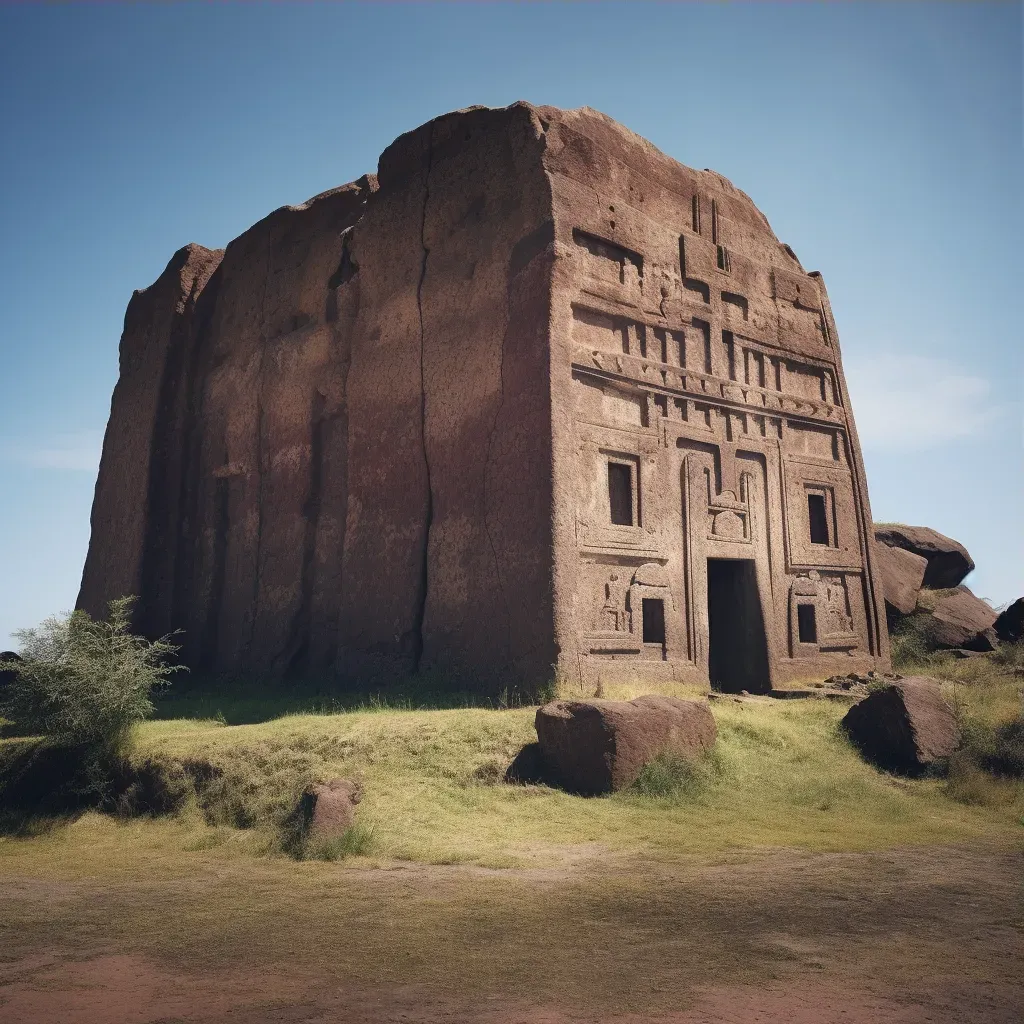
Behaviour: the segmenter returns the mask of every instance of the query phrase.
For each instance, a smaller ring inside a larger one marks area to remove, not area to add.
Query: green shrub
[[[691,799],[702,792],[721,771],[716,755],[712,754],[695,759],[667,756],[656,757],[647,763],[630,789],[633,794],[662,799]]]
[[[891,655],[892,666],[898,670],[927,663],[932,648],[927,631],[927,616],[913,615],[902,618],[890,633]]]
[[[313,860],[335,861],[354,856],[368,855],[374,847],[374,835],[372,827],[357,823],[352,825],[340,835],[323,841],[308,839],[302,852],[302,859]]]
[[[1004,669],[1017,676],[1024,675],[1024,639],[1016,642],[1000,644],[990,656],[991,660]]]
[[[21,732],[45,736],[51,744],[81,751],[86,775],[107,774],[126,749],[133,727],[153,713],[152,692],[168,684],[170,675],[182,668],[167,661],[178,649],[167,636],[153,642],[129,632],[134,598],[121,598],[110,602],[108,620],[95,620],[82,610],[47,619],[38,627],[16,632],[22,660],[5,666],[13,675],[0,697],[0,715],[15,723]],[[94,776],[89,785],[99,784]]]

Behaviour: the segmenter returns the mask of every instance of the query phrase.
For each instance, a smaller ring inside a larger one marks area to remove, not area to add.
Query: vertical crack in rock
[[[308,487],[303,513],[305,519],[299,589],[300,600],[291,624],[289,641],[285,653],[287,668],[291,670],[302,668],[307,659],[310,646],[310,627],[312,616],[315,576],[316,541],[322,502],[324,459],[325,396],[318,390],[314,392],[311,408],[310,461]]]
[[[499,393],[494,415],[488,435],[483,473],[483,523],[495,568],[495,574],[505,611],[507,646],[511,654],[512,647],[511,610],[491,529],[488,499],[488,482],[492,457],[492,449],[504,403],[504,388],[505,354],[508,333],[511,328],[512,310],[511,289],[513,283],[509,279],[506,290],[507,304],[505,329],[502,335],[499,364]]]
[[[264,363],[269,332],[266,327],[266,301],[272,266],[273,234],[272,225],[268,224],[266,246],[266,266],[260,302],[259,331],[259,356],[257,372],[256,396],[257,410],[255,448],[255,469],[257,476],[256,507],[256,530],[250,631],[248,647],[250,656],[255,638],[259,614],[260,594],[262,575],[262,539],[264,512],[263,507],[264,492],[263,437],[265,412],[263,402],[264,378]]]
[[[423,629],[429,585],[429,549],[433,515],[433,501],[432,480],[427,441],[427,398],[425,368],[425,334],[423,310],[423,290],[430,251],[426,244],[426,225],[430,191],[429,186],[433,155],[433,124],[428,125],[428,143],[421,230],[422,265],[417,288],[417,305],[420,333],[421,423],[421,437],[427,484],[427,498],[419,593],[414,625],[413,670],[419,672],[424,646]]]

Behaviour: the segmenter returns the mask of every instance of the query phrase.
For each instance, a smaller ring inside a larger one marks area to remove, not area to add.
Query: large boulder
[[[1014,643],[1024,639],[1024,597],[1021,597],[1008,606],[1005,610],[998,615],[993,625],[993,629],[1000,641],[1007,643]]]
[[[646,695],[627,702],[598,699],[583,701],[564,700],[551,702],[537,710],[536,725],[542,759],[551,780],[573,792],[589,796],[625,789],[636,780],[645,765],[659,754],[692,759],[709,750],[715,742],[717,729],[708,704],[654,695]]]
[[[899,616],[904,616],[913,613],[917,605],[919,593],[922,587],[928,563],[926,558],[908,550],[883,544],[876,544],[876,558],[882,581],[885,602],[890,613]]]
[[[908,677],[876,689],[847,712],[842,724],[853,742],[867,759],[883,768],[901,773],[912,774],[943,765],[959,745],[961,733],[954,711],[943,699],[938,681],[925,677]]]
[[[977,597],[966,586],[958,586],[949,590],[939,591],[922,591],[919,600],[919,610],[930,613],[924,632],[931,647],[938,649],[964,648],[970,650],[992,650],[998,641],[992,628],[997,617],[992,608]]]
[[[341,778],[308,786],[301,796],[300,811],[302,830],[308,842],[322,844],[341,837],[354,823],[356,806],[361,800],[362,790],[359,784],[350,780]]]
[[[975,567],[975,563],[965,548],[956,541],[929,528],[909,526],[901,524],[875,524],[875,538],[879,543],[888,547],[906,550],[926,559],[927,563],[923,579],[923,587],[935,589],[955,588]]]

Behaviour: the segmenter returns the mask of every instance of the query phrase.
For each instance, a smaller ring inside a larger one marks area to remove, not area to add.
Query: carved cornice
[[[696,401],[734,411],[787,418],[845,428],[846,418],[842,408],[823,400],[783,393],[640,357],[574,346],[572,369],[581,374],[680,398]]]

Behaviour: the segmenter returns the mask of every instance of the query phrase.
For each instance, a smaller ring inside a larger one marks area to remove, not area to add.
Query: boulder
[[[1004,611],[999,614],[992,626],[999,641],[1006,643],[1014,643],[1024,639],[1024,597],[1021,597],[1008,606]]]
[[[929,644],[936,649],[959,648],[974,650],[992,650],[998,641],[992,629],[997,616],[992,608],[977,597],[966,586],[958,586],[949,590],[929,592],[923,590],[919,598],[919,610],[931,612],[926,627],[926,634]]]
[[[362,790],[359,784],[350,780],[341,778],[308,786],[302,795],[300,802],[300,813],[303,832],[307,839],[320,843],[339,837],[353,825],[355,818],[355,808],[362,798]]]
[[[632,784],[649,761],[661,754],[693,759],[713,747],[716,737],[716,726],[708,704],[654,695],[646,695],[627,702],[596,699],[585,701],[554,701],[537,710],[536,725],[542,759],[553,781],[573,792],[591,796],[620,790]]]
[[[954,752],[960,741],[960,729],[953,710],[943,699],[938,681],[927,677],[906,677],[873,690],[867,697],[848,711],[842,722],[843,727],[865,758],[886,769],[903,773],[914,774],[943,764]]]
[[[917,527],[898,524],[875,524],[875,538],[879,543],[888,547],[906,550],[926,559],[927,563],[923,579],[923,586],[935,589],[955,588],[975,567],[975,563],[965,548],[954,540],[926,527]]]
[[[876,559],[882,581],[887,611],[903,616],[913,613],[917,605],[918,595],[921,589],[928,564],[928,560],[924,557],[906,549],[880,544],[876,544]]]

